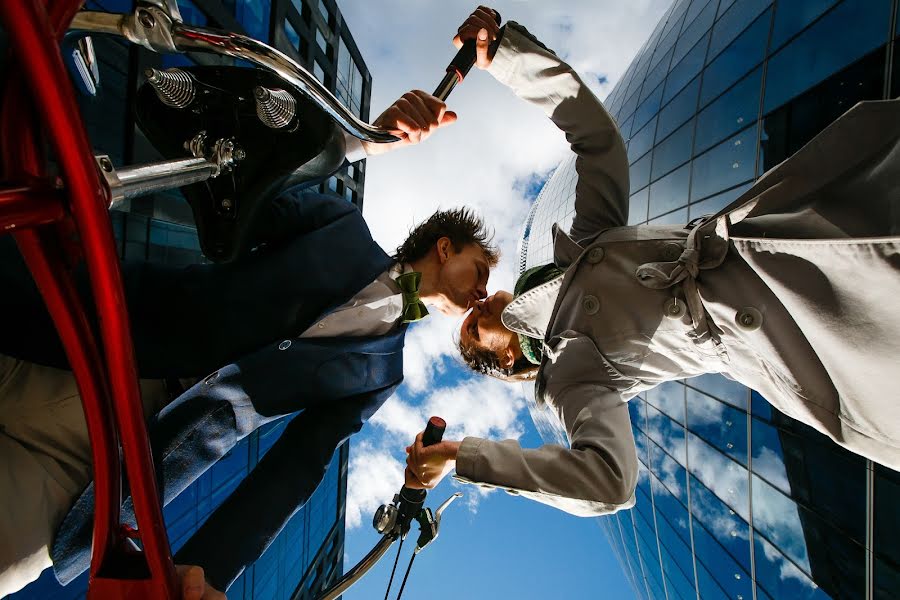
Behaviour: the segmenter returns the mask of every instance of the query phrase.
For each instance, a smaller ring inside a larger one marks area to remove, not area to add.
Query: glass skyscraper
[[[358,116],[368,121],[371,76],[335,0],[178,0],[183,19],[188,23],[226,29],[264,40],[295,59],[313,73]],[[305,507],[296,514],[262,557],[243,574],[228,591],[229,599],[275,599],[312,600],[318,592],[342,575],[348,450],[347,443],[336,452],[323,481]],[[113,38],[93,36],[99,64],[100,84],[96,98],[79,98],[92,146],[97,153],[108,154],[116,167],[162,159],[136,126],[131,101],[146,67],[168,67],[196,64],[228,64],[231,60],[205,54],[159,55]],[[179,191],[131,200],[125,210],[110,212],[121,257],[182,266],[203,261],[190,209]],[[253,432],[163,510],[173,551],[179,549],[248,474],[280,436],[290,416]],[[365,174],[365,160],[348,166],[319,186],[320,192],[338,195],[362,209]],[[49,569],[38,581],[8,598],[51,600],[84,597],[88,573],[65,587],[60,587]],[[132,0],[88,0],[86,9],[121,13],[133,11]]]
[[[629,408],[641,466],[635,508],[598,520],[638,598],[680,600],[728,598],[734,600],[900,599],[900,474],[849,453],[810,428],[777,412],[757,393],[717,374],[662,385],[630,401]],[[896,0],[677,0],[668,10],[605,102],[627,142],[631,184],[629,224],[678,224],[716,211],[738,197],[758,176],[787,158],[856,102],[900,96],[900,24]],[[569,228],[573,217],[575,183],[574,156],[563,161],[541,192],[522,229],[519,271],[552,260],[551,224]]]

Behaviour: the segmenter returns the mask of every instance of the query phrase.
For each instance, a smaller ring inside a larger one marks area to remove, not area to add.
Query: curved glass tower
[[[709,375],[663,385],[629,402],[641,466],[636,508],[599,520],[638,598],[680,600],[729,598],[733,600],[880,599],[900,598],[900,474],[845,451],[812,429],[775,411],[761,395],[719,375]],[[760,175],[792,154],[856,102],[900,96],[900,25],[896,0],[677,0],[668,10],[605,103],[627,141],[631,182],[629,223],[680,223],[714,212],[739,196]],[[570,226],[573,215],[575,181],[574,156],[563,161],[541,192],[526,221],[520,242],[520,270],[552,260],[550,225]]]

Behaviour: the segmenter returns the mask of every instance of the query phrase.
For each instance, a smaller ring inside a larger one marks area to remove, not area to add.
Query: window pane
[[[642,156],[652,147],[653,143],[656,126],[656,117],[631,137],[628,148],[628,158],[631,163]]]
[[[751,69],[762,61],[765,56],[771,13],[771,8],[761,16],[743,33],[715,59],[709,64],[704,73],[700,105],[703,106],[724,91]]]
[[[299,49],[300,39],[299,35],[295,29],[288,20],[284,20],[284,29],[286,37],[291,45],[294,49]]]
[[[631,189],[641,189],[649,183],[651,161],[652,155],[648,153],[645,157],[635,162],[630,168],[629,176]]]
[[[900,504],[900,473],[895,472],[876,464],[875,469],[874,492],[873,536],[873,549],[875,554],[898,565],[900,565],[900,518],[900,512],[897,508]]]
[[[327,24],[330,19],[330,13],[323,0],[318,0],[318,10]]]
[[[690,485],[692,512],[694,519],[695,547],[699,545],[697,537],[698,529],[705,528],[708,537],[715,538],[718,542],[745,571],[750,571],[750,528],[748,524],[718,498],[705,486],[700,483],[695,477],[690,476]]]
[[[696,203],[689,206],[689,219],[693,219],[701,216],[715,214],[733,202],[752,186],[751,182]],[[744,399],[744,410],[746,410],[746,399]],[[725,377],[718,376],[723,379]]]
[[[757,119],[759,108],[759,99],[761,87],[762,68],[758,68],[698,114],[695,153],[700,153]]]
[[[662,86],[659,86],[640,104],[635,113],[634,127],[638,128],[645,124],[647,121],[657,113],[660,105],[662,94]]]
[[[352,57],[349,50],[342,39],[339,39],[339,54],[337,58],[337,70],[338,82],[349,90],[350,86]]]
[[[641,95],[641,101],[648,97],[665,78],[669,68],[672,50],[670,50],[668,54],[652,69],[645,80]]]
[[[755,148],[757,140],[757,126],[752,126],[693,160],[693,187],[691,193],[692,200],[698,200],[753,178],[755,162]]]
[[[731,460],[697,436],[688,431],[688,456],[690,472],[747,522],[749,518],[749,481],[747,469]]]
[[[748,403],[748,388],[737,382],[717,374],[707,374],[684,380],[684,383],[734,406],[746,410]]]
[[[751,414],[757,417],[768,421],[772,419],[773,409],[766,399],[756,391],[751,391]]]
[[[677,210],[652,219],[648,221],[648,224],[659,225],[678,225],[687,223],[687,208],[681,210]]]
[[[628,225],[644,223],[647,219],[649,191],[649,187],[645,187],[630,197],[629,204],[629,212]],[[647,158],[649,159],[649,154]]]
[[[660,111],[657,132],[658,139],[663,139],[667,136],[679,126],[696,113],[697,107],[697,101],[701,79],[697,77],[667,105]]]
[[[694,577],[693,558],[689,543],[685,543],[675,532],[666,519],[658,511],[657,516],[657,526],[663,562],[663,570],[669,582],[675,583],[679,597],[696,597],[693,582]],[[682,507],[682,516],[678,518],[687,523],[687,511]],[[670,589],[670,598],[672,597]]]
[[[620,132],[624,140],[627,142],[629,141],[632,132],[633,120],[633,115],[625,121],[620,128]],[[618,123],[618,116],[616,119]]]
[[[664,102],[675,96],[680,90],[700,72],[703,66],[709,39],[708,32],[690,51],[677,65],[672,68],[666,80],[665,87]]]
[[[646,406],[643,400],[634,397],[628,404],[630,418],[632,425],[639,427],[642,430],[646,430]]]
[[[683,125],[670,136],[657,144],[653,152],[652,181],[669,172],[675,167],[690,159],[694,132],[694,121],[692,120]],[[687,194],[681,200],[682,204],[686,201]]]
[[[687,26],[684,31],[680,36],[674,50],[673,61],[677,62],[683,58],[687,53],[700,39],[708,30],[714,19],[717,5],[716,1],[708,1],[705,7],[697,18]],[[695,0],[694,5],[701,4],[706,0]]]
[[[754,548],[757,584],[773,598],[789,598],[793,600],[829,600],[829,596],[824,591],[771,544],[759,535],[755,533],[754,540]],[[863,596],[862,591],[858,597]]]
[[[631,117],[637,105],[638,100],[639,96],[636,90],[626,101],[622,108],[621,113],[625,118]]]
[[[770,46],[770,52],[780,47],[786,40],[800,31],[831,7],[836,4],[837,0],[792,0],[788,2],[779,3],[775,15]]]
[[[653,477],[652,481],[661,480],[661,484],[666,488],[666,494],[678,499],[684,505],[688,504],[686,471],[684,467],[657,445],[652,442],[650,446],[651,462],[651,469],[658,477]],[[657,509],[661,508],[657,503]]]
[[[654,501],[658,514],[658,524],[660,516],[667,521],[667,527],[677,534],[681,541],[686,545],[690,546],[690,536],[689,521],[686,506],[658,478],[653,477],[651,483],[654,496]],[[669,463],[674,470],[673,475],[669,476],[672,481],[669,483],[676,483],[680,488],[679,493],[680,497],[686,497],[686,491],[687,482],[685,469],[669,459]],[[659,527],[661,533],[663,528]]]
[[[325,73],[317,58],[314,62],[314,75],[320,82],[325,83]]]
[[[650,185],[650,207],[649,214],[651,218],[687,204],[690,178],[690,164],[687,164]]]
[[[685,390],[684,386],[677,382],[673,381],[665,382],[646,392],[646,397],[648,402],[678,423],[685,424]]]
[[[768,112],[879,46],[885,44],[884,26],[889,17],[891,9],[889,0],[846,0],[841,4],[769,59],[764,106],[764,113]]]
[[[673,421],[652,406],[647,406],[647,427],[646,432],[649,438],[654,441],[680,464],[685,465],[685,435],[683,426]]]
[[[752,582],[748,572],[737,563],[728,553],[723,551],[722,547],[705,527],[698,525],[695,519],[693,528],[694,536],[695,551],[698,562],[704,565],[713,578],[724,591],[729,598],[752,598]],[[747,544],[749,551],[749,542]]]
[[[324,35],[318,27],[316,27],[316,31],[315,35],[317,44],[323,53],[327,55],[328,49],[328,44],[326,39]]]
[[[710,61],[739,34],[766,8],[771,4],[773,0],[739,0],[717,21],[713,29],[708,57]]]
[[[711,397],[692,389],[688,389],[687,397],[688,413],[688,428],[722,452],[733,458],[743,465],[747,464],[748,439],[747,434],[747,419],[746,412],[733,408]]]
[[[763,171],[774,167],[798,150],[829,124],[851,107],[861,100],[881,99],[883,92],[885,52],[879,48],[842,72],[832,76],[813,88],[769,114],[763,121],[763,134],[760,146],[759,170]]]

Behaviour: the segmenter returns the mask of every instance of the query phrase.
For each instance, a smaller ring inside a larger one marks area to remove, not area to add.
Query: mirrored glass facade
[[[311,70],[315,64],[325,85],[359,116],[368,121],[371,76],[338,7],[334,0],[177,0],[185,22],[230,30],[263,39]],[[348,448],[346,444],[336,452],[325,477],[305,507],[296,513],[266,552],[228,590],[229,599],[308,599],[342,575]],[[101,83],[96,98],[78,97],[91,143],[97,153],[108,154],[116,166],[162,160],[136,126],[131,104],[144,68],[204,64],[228,64],[230,60],[203,54],[159,55],[108,37],[94,36]],[[121,258],[183,266],[203,262],[191,212],[180,192],[173,192],[131,200],[124,210],[110,213]],[[163,510],[173,551],[177,551],[250,472],[279,437],[290,417],[268,424],[239,443],[227,455]],[[38,580],[9,599],[58,599],[83,598],[87,584],[87,573],[66,587],[60,587],[49,569]],[[362,208],[365,173],[364,161],[345,168],[319,186],[321,192],[340,196]],[[132,0],[88,0],[86,9],[120,13],[133,11]],[[5,45],[0,31],[0,48]]]
[[[680,600],[716,598],[742,600],[896,599],[900,593],[900,474],[849,453],[810,428],[779,413],[760,394],[715,374],[662,385],[633,399],[628,405],[640,463],[636,507],[598,520],[638,598]],[[628,224],[679,223],[717,211],[739,197],[760,174],[787,158],[856,102],[900,96],[898,3],[893,0],[675,0],[605,102],[628,145],[631,187]],[[525,222],[519,244],[519,271],[552,261],[551,225],[568,229],[574,216],[575,156],[564,159],[541,192]]]

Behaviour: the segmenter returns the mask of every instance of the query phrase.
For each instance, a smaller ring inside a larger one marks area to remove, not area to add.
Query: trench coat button
[[[594,295],[588,295],[583,298],[582,303],[582,307],[588,315],[592,315],[596,314],[599,310],[600,306],[600,302]]]
[[[278,349],[280,350],[284,350],[288,349],[291,345],[291,341],[289,340],[284,340],[278,345]]]
[[[684,301],[680,301],[674,297],[667,300],[664,305],[664,316],[669,319],[674,320],[680,320],[686,313],[686,305]]]
[[[681,245],[676,243],[668,243],[664,245],[662,252],[662,256],[664,261],[670,262],[675,261],[680,257],[683,252],[683,249]]]
[[[595,247],[588,251],[587,257],[587,261],[591,264],[597,264],[603,260],[605,256],[605,252],[604,248],[600,247]]]
[[[760,311],[752,307],[745,307],[738,312],[735,318],[735,322],[740,329],[747,332],[752,332],[758,330],[761,326],[763,321],[763,317]]]

